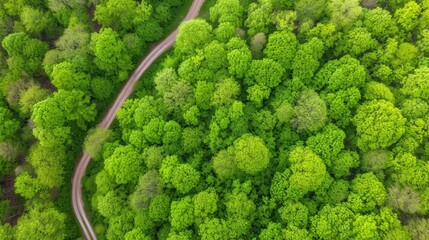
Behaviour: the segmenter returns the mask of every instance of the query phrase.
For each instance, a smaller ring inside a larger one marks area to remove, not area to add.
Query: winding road
[[[147,69],[157,58],[174,44],[178,31],[176,28],[170,35],[157,45],[156,45],[142,61],[137,68],[129,78],[107,113],[97,128],[109,128],[115,117],[117,111],[123,104],[132,92],[136,83]],[[81,226],[84,238],[90,240],[95,240],[97,237],[91,224],[87,217],[84,207],[84,204],[82,194],[82,179],[85,175],[86,170],[90,160],[91,156],[84,151],[78,162],[73,175],[72,182],[72,191],[71,195],[72,201],[72,207],[80,226]],[[182,22],[197,17],[204,0],[194,0],[186,16]]]

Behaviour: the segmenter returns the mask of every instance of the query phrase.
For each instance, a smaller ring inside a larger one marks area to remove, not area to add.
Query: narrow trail
[[[136,83],[151,64],[162,54],[174,44],[178,31],[176,28],[170,35],[152,49],[146,57],[142,61],[127,81],[119,94],[99,125],[97,126],[100,128],[109,128],[115,117],[117,111],[131,94]],[[97,239],[95,232],[85,212],[82,194],[82,179],[85,175],[86,170],[90,160],[91,156],[84,151],[77,164],[72,179],[72,191],[71,195],[72,201],[72,207],[83,233],[83,235],[87,240]],[[204,1],[205,0],[194,0],[186,16],[182,22],[189,20],[197,16]]]

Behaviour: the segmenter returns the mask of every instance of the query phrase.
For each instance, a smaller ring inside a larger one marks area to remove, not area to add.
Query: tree
[[[170,218],[170,222],[173,228],[179,230],[183,230],[187,228],[193,224],[194,220],[194,209],[192,202],[191,197],[187,196],[177,201],[173,201],[171,204]]]
[[[305,229],[306,227],[307,229],[308,219],[308,211],[307,207],[300,202],[299,202],[288,201],[283,203],[283,207],[279,208],[278,211],[282,220],[285,225],[293,226]]]
[[[318,90],[325,88],[327,91],[332,92],[340,90],[345,90],[349,88],[355,87],[360,88],[364,85],[366,78],[366,72],[364,66],[360,65],[358,60],[349,56],[350,55],[346,55],[337,60],[332,60],[327,62],[318,72],[313,80],[313,84],[314,88]]]
[[[21,15],[20,13],[21,20],[27,31],[27,32],[36,34],[36,35],[41,33],[47,26],[50,20],[47,12],[44,12],[39,9],[32,8],[32,7],[27,6],[22,9]]]
[[[27,199],[31,199],[36,196],[37,193],[41,190],[41,186],[36,179],[31,176],[30,175],[27,171],[25,171],[16,177],[14,185],[15,188],[15,192]]]
[[[221,150],[214,156],[212,160],[213,168],[218,178],[223,179],[227,179],[232,178],[235,174],[237,172],[238,168],[235,161],[233,153],[229,153],[231,152],[226,150]]]
[[[262,230],[259,235],[259,239],[264,240],[281,240],[283,239],[282,232],[282,226],[280,223],[270,222],[266,228],[262,229]]]
[[[216,29],[214,31],[215,36],[217,41],[224,43],[228,42],[231,38],[237,36],[236,29],[233,24],[232,24],[228,22],[223,22],[225,23],[220,23]]]
[[[262,49],[264,48],[267,41],[266,36],[265,34],[261,32],[262,33],[258,33],[252,37],[250,44],[250,48],[254,56],[258,58],[260,57]]]
[[[40,140],[41,145],[48,146],[52,146],[64,144],[65,142],[70,143],[71,139],[69,136],[71,129],[71,122],[81,129],[86,129],[86,123],[94,120],[96,113],[94,104],[90,104],[90,98],[83,92],[75,90],[70,91],[60,90],[58,92],[54,93],[52,97],[46,99],[34,105],[31,118],[36,127],[33,130],[34,135]]]
[[[254,175],[263,170],[267,167],[269,163],[270,155],[269,151],[262,140],[258,137],[250,134],[244,134],[234,142],[234,150],[228,150],[235,154],[235,162],[238,168],[248,174]]]
[[[200,179],[200,175],[199,172],[194,169],[191,165],[187,164],[180,164],[174,168],[172,174],[171,181],[173,185],[180,193],[185,194],[192,190],[198,183]]]
[[[371,215],[357,215],[354,222],[353,223],[354,231],[356,236],[355,239],[380,239],[379,232],[378,234],[377,228],[377,224],[373,216]]]
[[[351,170],[358,167],[361,161],[359,156],[356,152],[350,151],[345,151],[343,150],[333,159],[332,164],[332,169],[331,171],[333,175],[337,178],[349,176],[351,174]]]
[[[331,18],[331,22],[338,26],[340,28],[348,27],[354,23],[360,15],[362,11],[362,7],[359,4],[359,0],[345,0],[347,1],[339,0],[330,0],[328,3],[328,11],[330,12]]]
[[[389,88],[385,85],[382,83],[372,81],[372,82],[367,83],[365,87],[365,92],[363,96],[365,100],[369,101],[374,100],[379,100],[383,99],[390,102],[394,104],[395,102],[395,98],[393,94]]]
[[[407,227],[413,239],[419,240],[423,240],[428,238],[429,237],[429,233],[428,229],[429,225],[429,220],[424,218],[412,218],[408,223]]]
[[[185,109],[191,103],[193,95],[194,90],[193,87],[187,82],[183,80],[179,81],[171,87],[170,91],[166,92],[164,95],[164,102],[166,106],[169,110],[178,110]]]
[[[290,185],[287,191],[290,198],[297,200],[303,197],[307,192],[314,191],[321,186],[324,177],[326,173],[326,167],[320,157],[316,155],[313,151],[308,148],[301,147],[297,147],[291,151],[289,157],[289,161],[291,164],[290,171],[291,169],[291,174],[289,178],[289,183]]]
[[[15,237],[20,240],[28,239],[29,236],[33,237],[37,239],[45,240],[52,239],[66,239],[66,233],[65,235],[66,226],[65,222],[66,218],[65,214],[58,211],[52,207],[41,208],[43,207],[37,207],[32,209],[27,213],[22,216],[18,221]]]
[[[359,175],[352,181],[351,192],[348,198],[348,205],[354,212],[359,213],[363,213],[373,211],[376,207],[381,206],[385,203],[387,193],[385,188],[383,184],[377,178],[372,172]]]
[[[354,57],[356,57],[376,48],[377,44],[376,40],[372,38],[371,33],[368,32],[366,28],[358,27],[356,27],[349,31],[346,35],[344,41],[344,43],[339,45],[338,47],[338,51],[349,54]]]
[[[9,109],[0,106],[0,122],[3,122],[0,126],[0,142],[6,139],[8,139],[14,137],[17,133],[20,127],[20,124],[18,120],[13,118],[13,116]]]
[[[97,203],[97,208],[99,213],[103,216],[107,218],[111,218],[115,216],[119,216],[121,212],[121,211],[125,206],[125,202],[122,198],[116,191],[112,190],[108,192],[103,196],[98,196]]]
[[[36,39],[32,39],[26,34],[22,32],[13,33],[5,37],[2,42],[2,46],[7,52],[9,56],[12,61],[12,66],[9,68],[21,71],[23,70],[30,74],[34,74],[39,73],[41,69],[41,65],[44,55],[48,51],[48,47],[47,43],[40,41]]]
[[[355,124],[358,137],[357,144],[359,148],[365,151],[388,147],[397,142],[405,132],[405,126],[406,120],[402,115],[399,109],[395,108],[393,104],[384,100],[373,100],[373,101],[365,103],[359,107],[356,114],[353,119],[353,123]]]
[[[340,152],[344,147],[344,140],[346,135],[343,131],[333,124],[328,124],[330,125],[325,126],[322,132],[308,138],[306,142],[307,146],[315,153],[320,156],[328,167],[334,166],[332,161]]]
[[[194,214],[195,218],[201,221],[205,219],[213,214],[217,211],[218,207],[218,197],[216,193],[213,189],[207,189],[209,190],[203,191],[193,196]]]
[[[100,69],[104,71],[109,75],[114,75],[118,76],[118,81],[122,81],[125,80],[128,74],[128,71],[132,69],[132,63],[131,58],[128,54],[123,42],[119,37],[119,35],[110,28],[102,28],[99,33],[93,33],[91,37],[91,50],[95,57],[94,62]]]
[[[255,34],[259,32],[268,33],[268,26],[270,23],[270,16],[273,10],[273,7],[271,1],[267,1],[263,0],[257,3],[253,3],[249,4],[248,11],[248,16],[246,20],[245,21],[245,25],[248,29],[248,33],[250,36],[254,36]]]
[[[377,149],[375,150],[371,150],[369,151],[364,153],[361,159],[361,169],[365,171],[371,171],[376,172],[384,169],[389,165],[387,164],[393,160],[393,154],[390,152],[386,150],[382,149]]]
[[[191,20],[184,23],[180,25],[179,30],[176,40],[175,47],[175,51],[182,54],[186,55],[190,55],[194,53],[196,49],[201,49],[204,45],[208,43],[213,39],[212,32],[213,31],[212,26],[205,21],[200,19]]]
[[[210,20],[213,22],[217,22],[220,24],[224,23],[228,23],[235,27],[240,27],[242,24],[243,8],[241,5],[239,0],[218,0],[214,6],[210,8]]]
[[[322,128],[327,120],[327,111],[325,102],[321,99],[315,91],[309,89],[302,91],[300,95],[294,108],[294,112],[293,125],[299,132],[306,131],[310,132],[314,132]]]
[[[63,146],[48,147],[40,144],[35,144],[30,148],[29,155],[26,160],[32,165],[37,176],[37,179],[40,185],[50,188],[60,187],[63,183],[63,178],[64,170],[63,166],[67,159],[67,155]]]
[[[338,205],[334,207],[329,205],[325,205],[318,213],[318,214],[311,218],[311,231],[317,236],[321,239],[348,239],[353,238],[354,233],[353,230],[353,224],[355,217],[354,213],[349,209],[342,205]]]
[[[152,198],[162,193],[163,188],[163,184],[160,177],[159,173],[155,170],[150,170],[139,178],[139,180],[134,192],[130,197],[130,202],[132,207],[137,210],[140,210],[148,207],[150,202]]]
[[[249,69],[248,69],[244,83],[250,86],[254,84],[258,84],[263,87],[274,88],[280,84],[282,77],[284,73],[284,69],[280,65],[280,64],[269,58],[265,58],[261,60],[254,60],[252,61]]]
[[[165,93],[170,91],[174,83],[178,82],[178,77],[176,71],[172,68],[164,68],[164,69],[158,72],[157,73],[154,79],[155,87],[155,88],[158,92],[160,95],[164,95]]]
[[[415,70],[414,74],[410,74],[402,80],[402,88],[400,89],[403,94],[413,97],[417,98],[421,98],[425,100],[429,100],[429,89],[428,91],[429,83],[429,68],[427,67],[420,67]]]
[[[19,109],[22,114],[27,117],[31,116],[32,111],[35,104],[44,100],[49,96],[51,92],[49,90],[42,88],[38,85],[34,85],[25,90],[21,91],[19,101]]]
[[[408,98],[410,99],[405,99],[402,103],[401,111],[402,115],[408,119],[415,119],[424,117],[429,111],[429,107],[428,102],[427,104],[425,100],[418,98]]]
[[[88,91],[90,86],[90,75],[83,72],[79,72],[71,62],[66,61],[58,64],[54,65],[53,70],[51,76],[52,82],[57,89],[72,90],[77,90]]]
[[[137,2],[130,0],[123,1],[113,0],[109,0],[97,5],[94,15],[94,19],[98,21],[103,27],[112,27],[118,30],[126,30],[130,29],[133,25],[133,21],[136,16],[137,12]],[[151,11],[151,6],[149,6],[148,13],[146,13],[147,18]]]
[[[244,77],[250,65],[252,58],[251,51],[247,48],[246,48],[239,50],[240,49],[235,49],[228,53],[227,57],[229,64],[228,70],[230,74],[237,77],[237,78],[241,78]]]
[[[398,26],[399,26],[402,31],[406,34],[410,32],[412,32],[413,29],[418,26],[418,22],[417,20],[420,15],[421,11],[421,7],[414,1],[408,1],[403,8],[399,9],[395,12],[394,17]]]
[[[394,208],[399,210],[405,213],[412,214],[413,214],[417,213],[420,209],[420,198],[419,193],[415,191],[411,188],[406,186],[402,188],[399,184],[395,184],[388,189],[387,203]]]
[[[311,21],[315,22],[321,18],[324,14],[327,5],[325,0],[320,1],[316,0],[299,0],[294,2],[294,8],[297,14],[297,18],[302,22],[304,22],[308,20],[313,20]]]
[[[105,159],[105,164],[104,168],[110,175],[115,177],[116,183],[121,184],[125,184],[136,180],[140,173],[141,173],[143,160],[138,152],[130,145],[120,146],[115,149],[113,153],[109,158]]]
[[[324,47],[325,49],[323,42],[317,38],[313,38],[309,41],[299,46],[295,56],[292,63],[293,77],[298,78],[305,83],[308,83],[313,77],[320,64],[319,62],[322,57],[324,53]]]
[[[93,158],[97,158],[100,157],[104,142],[110,137],[112,132],[108,129],[104,128],[94,128],[96,129],[91,129],[88,133],[87,137],[85,138],[84,147],[85,151],[89,153]]]
[[[168,220],[169,213],[171,200],[169,196],[165,194],[162,194],[158,195],[154,195],[150,201],[149,210],[149,214],[150,218],[154,220],[156,222],[163,222]]]
[[[387,10],[378,7],[365,13],[365,17],[364,24],[365,27],[375,38],[384,40],[394,35],[397,31],[397,27],[391,15]]]
[[[223,219],[213,218],[206,218],[206,219],[203,223],[199,225],[199,230],[198,232],[201,237],[202,240],[217,240],[228,239],[229,233],[229,229],[227,224]]]
[[[268,36],[268,41],[265,49],[264,50],[264,54],[269,58],[278,62],[281,66],[287,72],[292,69],[292,65],[297,49],[298,45],[298,41],[295,36],[292,32],[284,31],[276,31]]]
[[[220,82],[215,85],[215,89],[213,94],[212,103],[215,107],[218,107],[224,105],[229,105],[233,103],[235,99],[240,93],[240,86],[237,81],[231,78],[227,78]]]

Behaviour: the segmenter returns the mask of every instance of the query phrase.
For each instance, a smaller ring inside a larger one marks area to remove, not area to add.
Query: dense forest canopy
[[[0,173],[2,186],[0,239],[77,239],[80,234],[70,208],[70,180],[76,158],[83,146],[93,157],[83,188],[91,220],[99,239],[257,239],[266,240],[347,239],[429,240],[429,0],[208,0],[201,17],[181,24],[174,48],[166,55],[142,78],[134,96],[123,104],[111,129],[93,129],[122,85],[152,42],[160,39],[170,31],[190,2],[179,0],[66,0],[0,0],[0,35],[2,47],[0,53]]]

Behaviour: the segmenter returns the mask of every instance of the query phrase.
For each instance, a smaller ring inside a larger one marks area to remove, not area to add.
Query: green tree
[[[79,72],[71,62],[64,62],[54,65],[53,70],[51,76],[52,82],[57,89],[72,90],[77,90],[88,91],[90,86],[90,75],[83,72]]]
[[[123,42],[119,37],[119,35],[110,28],[102,28],[99,33],[93,33],[91,37],[91,49],[95,57],[94,62],[100,69],[104,71],[109,75],[114,75],[118,76],[118,80],[122,81],[126,79],[128,75],[128,71],[132,69],[132,63],[131,58],[128,54]]]
[[[98,21],[103,27],[112,27],[118,30],[126,30],[130,29],[133,25],[133,21],[136,16],[137,12],[137,2],[130,0],[123,1],[113,0],[108,0],[96,5],[96,7],[94,15],[94,19]],[[149,13],[146,13],[147,17],[150,14],[151,8],[148,9]]]
[[[174,168],[172,174],[171,181],[173,185],[177,190],[179,192],[183,194],[185,194],[192,190],[198,183],[200,179],[200,175],[198,171],[194,169],[191,165],[187,164],[180,164]]]
[[[306,142],[307,146],[315,153],[320,156],[328,167],[333,167],[333,158],[337,156],[344,147],[344,140],[346,135],[343,131],[333,124],[328,124],[330,125],[325,126],[322,132],[308,138]]]
[[[205,218],[207,219],[203,223],[199,225],[199,230],[198,232],[201,237],[202,240],[219,240],[228,239],[229,233],[229,229],[227,224],[223,219],[213,218]]]
[[[14,118],[11,112],[6,108],[0,106],[0,122],[3,122],[0,126],[0,142],[6,139],[14,137],[17,133],[20,127],[20,124],[18,120]]]
[[[296,202],[288,201],[283,203],[283,207],[279,208],[278,211],[282,220],[285,225],[290,225],[304,229],[307,228],[308,220],[308,211],[307,207],[300,202]]]
[[[382,83],[372,81],[372,82],[367,83],[365,87],[365,92],[363,96],[365,100],[369,101],[374,100],[379,100],[383,99],[390,102],[394,104],[395,102],[395,98],[393,94],[389,88],[385,85]]]
[[[429,85],[429,68],[427,67],[421,67],[417,69],[416,69],[414,73],[415,74],[410,74],[402,80],[402,88],[400,89],[403,94],[413,97],[417,98],[421,98],[425,100],[429,100],[429,89],[428,91]]]
[[[106,140],[111,136],[111,132],[109,129],[101,128],[96,128],[89,131],[87,137],[85,138],[84,147],[85,151],[89,153],[92,157],[96,158],[100,157],[100,155],[102,152],[103,145]]]
[[[399,109],[395,108],[393,104],[384,100],[373,100],[373,101],[365,103],[359,107],[356,114],[353,119],[353,123],[355,124],[358,137],[357,142],[358,147],[363,150],[372,150],[380,148],[385,148],[390,146],[399,140],[404,133],[406,120],[402,115]]]
[[[298,41],[295,36],[292,32],[284,31],[276,31],[268,36],[268,41],[265,49],[264,50],[264,54],[269,58],[278,62],[283,68],[286,72],[292,69],[292,65],[298,46]]]
[[[261,60],[252,60],[250,67],[247,72],[246,78],[245,79],[245,83],[248,85],[258,84],[265,87],[271,88],[275,88],[280,84],[284,71],[280,64],[269,58],[265,58]]]
[[[412,31],[413,29],[417,27],[419,22],[416,20],[419,18],[421,11],[421,7],[414,1],[408,1],[403,8],[399,9],[395,12],[394,17],[396,21],[397,24],[404,33],[408,33]]]
[[[254,36],[255,34],[259,32],[268,33],[268,26],[270,23],[270,16],[273,10],[273,7],[271,1],[262,0],[257,3],[253,3],[249,4],[248,11],[248,16],[246,20],[245,21],[245,25],[248,29],[248,33],[250,36]]]
[[[311,231],[317,236],[321,239],[349,239],[354,237],[353,227],[353,223],[355,218],[355,214],[351,210],[346,207],[342,205],[338,205],[334,207],[329,205],[325,205],[318,213],[318,214],[311,218]]]
[[[372,35],[378,39],[384,40],[394,35],[397,31],[397,27],[389,11],[379,7],[371,10],[365,13],[365,19],[363,23],[365,27]]]
[[[58,211],[52,207],[47,207],[45,208],[39,207],[32,209],[27,213],[20,217],[17,225],[15,237],[20,240],[28,239],[29,236],[42,240],[55,239],[61,240],[67,237],[65,233],[66,227],[65,221],[66,219],[66,215]]]
[[[210,216],[216,212],[218,208],[218,197],[216,193],[216,192],[211,189],[207,189],[209,190],[203,191],[193,196],[192,201],[193,199],[194,211],[194,216],[201,221],[202,220]]]
[[[27,117],[30,117],[33,109],[33,106],[37,103],[44,100],[50,95],[50,91],[41,87],[37,85],[34,85],[29,88],[22,91],[21,91],[20,95],[19,104],[19,109],[22,114]]]
[[[270,154],[268,149],[265,145],[263,141],[259,137],[248,134],[244,134],[234,142],[234,150],[230,150],[235,153],[235,162],[238,168],[248,174],[254,175],[263,170],[268,166],[270,158]]]
[[[115,177],[116,183],[121,184],[125,184],[136,180],[140,173],[141,173],[143,161],[140,154],[130,145],[120,146],[115,149],[113,153],[109,158],[105,159],[105,169],[110,175]]]
[[[386,190],[383,184],[377,178],[372,172],[359,175],[352,181],[351,192],[348,198],[348,205],[353,211],[357,213],[361,213],[373,211],[376,207],[381,206],[385,203],[387,194]]]
[[[41,186],[36,179],[31,176],[30,175],[27,171],[25,171],[16,177],[14,185],[15,188],[15,192],[27,199],[31,199],[36,196],[37,193],[41,190]]]
[[[429,225],[429,220],[424,218],[412,218],[408,223],[407,227],[413,239],[419,240],[423,240],[428,238],[429,237],[429,233],[428,229]]]
[[[150,218],[157,222],[163,222],[168,220],[169,213],[171,200],[169,196],[165,194],[159,194],[161,195],[156,195],[151,199],[149,207],[149,214]]]
[[[371,215],[357,215],[353,224],[354,229],[352,230],[354,231],[356,235],[355,239],[380,239],[379,232],[378,234],[377,228],[377,224],[373,216]]]
[[[178,33],[175,45],[175,51],[182,54],[186,55],[190,55],[194,53],[196,49],[200,49],[206,44],[210,42],[213,38],[212,33],[213,31],[212,26],[205,21],[200,19],[192,20],[186,22],[179,27],[179,33]]]
[[[221,24],[224,23],[229,23],[233,26],[235,27],[239,27],[242,25],[243,9],[242,5],[241,5],[239,0],[220,0],[215,2],[217,3],[212,7],[210,9],[210,20],[213,22],[217,22]]]
[[[319,62],[322,57],[324,53],[324,44],[319,38],[313,38],[309,41],[299,46],[295,56],[292,63],[293,77],[298,78],[305,83],[308,83],[313,77],[320,64]]]
[[[294,107],[294,111],[293,126],[299,131],[305,131],[314,132],[322,128],[327,120],[327,111],[325,102],[321,99],[315,91],[308,89],[303,91],[302,91],[299,97],[296,102],[296,106]]]
[[[328,3],[328,10],[330,14],[331,18],[331,22],[338,26],[340,28],[342,28],[347,27],[351,25],[355,22],[362,12],[362,8],[359,4],[359,0],[345,0],[347,1],[339,0],[330,0]]]
[[[290,186],[287,191],[290,197],[296,200],[302,198],[307,192],[314,191],[321,186],[323,179],[327,173],[326,171],[326,167],[320,157],[316,155],[313,151],[308,148],[301,147],[297,147],[289,154],[289,161],[291,165],[290,169],[292,173],[289,178]]]
[[[27,31],[27,32],[35,34],[40,34],[47,27],[50,20],[47,12],[43,12],[42,10],[33,8],[28,6],[27,6],[22,9],[22,11],[20,15],[21,20]]]
[[[187,228],[193,224],[194,222],[194,208],[193,206],[191,197],[187,196],[177,201],[173,201],[171,204],[170,219],[171,226],[175,229],[179,230],[183,230]]]
[[[26,160],[31,164],[37,176],[38,181],[41,185],[49,188],[60,187],[63,183],[64,167],[63,169],[64,164],[68,158],[67,157],[64,147],[60,146],[51,147],[47,147],[40,144],[34,144],[30,149],[29,155]]]
[[[163,184],[160,177],[159,173],[155,170],[150,170],[139,178],[139,180],[134,192],[130,197],[130,201],[131,205],[134,209],[139,210],[143,208],[147,208],[152,198],[162,193],[163,188]]]

